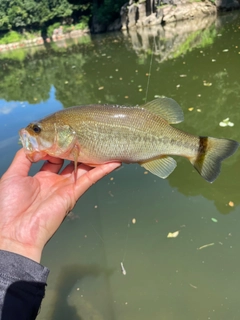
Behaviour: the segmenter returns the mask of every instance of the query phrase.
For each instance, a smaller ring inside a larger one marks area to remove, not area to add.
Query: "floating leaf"
[[[230,201],[228,202],[230,203],[228,203],[230,207],[234,207],[234,202]]]
[[[205,86],[209,86],[207,87],[212,86],[212,83],[204,81],[203,82],[204,87]]]
[[[233,127],[234,125],[235,124],[231,122],[230,123],[229,118],[227,118],[223,120],[219,123],[219,126],[224,127],[228,126]]]
[[[195,109],[192,107],[187,109],[190,111],[193,111]]]
[[[222,127],[226,127],[227,125],[227,123],[226,123],[222,121],[221,123],[220,121],[219,125]]]
[[[180,231],[176,231],[172,233],[170,232],[168,233],[167,238],[176,238],[179,234]]]
[[[214,218],[211,218],[212,221],[216,223],[218,222],[218,220]]]

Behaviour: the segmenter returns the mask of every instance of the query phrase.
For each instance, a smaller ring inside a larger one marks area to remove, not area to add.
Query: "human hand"
[[[58,174],[62,167],[64,161],[58,158],[48,157],[48,161],[44,163],[40,171],[32,177],[28,176],[29,171],[32,163],[26,157],[22,148],[17,153],[12,163],[9,168],[0,180],[0,249],[20,254],[38,262],[40,262],[42,250],[47,242],[56,231],[67,214],[75,205],[80,196],[93,184],[106,175],[118,167],[121,163],[111,163],[100,165],[96,168],[92,168],[82,164],[78,165],[76,183],[73,174],[74,168],[73,164],[69,164],[60,174]]]

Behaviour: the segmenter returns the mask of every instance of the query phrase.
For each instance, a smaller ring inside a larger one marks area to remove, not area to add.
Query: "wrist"
[[[41,249],[31,246],[27,244],[23,244],[11,239],[0,238],[0,250],[3,250],[18,254],[28,258],[38,263],[40,263],[42,251]]]

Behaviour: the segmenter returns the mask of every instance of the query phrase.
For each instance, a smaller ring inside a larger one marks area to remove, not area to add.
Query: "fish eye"
[[[38,134],[41,132],[41,128],[36,124],[35,123],[32,127],[33,131]]]

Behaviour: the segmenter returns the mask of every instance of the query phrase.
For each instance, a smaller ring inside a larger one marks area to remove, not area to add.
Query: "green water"
[[[125,165],[96,184],[79,200],[71,216],[67,218],[45,249],[41,263],[51,269],[46,294],[38,319],[66,320],[201,320],[205,319],[220,320],[240,320],[239,290],[240,242],[240,165],[240,152],[223,162],[221,176],[211,185],[202,179],[186,159],[177,158],[178,166],[168,179],[162,180],[136,165]],[[1,158],[0,175],[5,171],[19,146],[17,132],[21,127],[54,111],[75,105],[98,103],[112,103],[134,105],[144,103],[148,87],[147,102],[159,94],[174,98],[183,107],[186,121],[176,126],[186,131],[199,135],[230,138],[240,141],[240,107],[240,17],[237,12],[217,19],[213,17],[170,25],[163,28],[144,29],[127,33],[114,33],[86,37],[69,42],[60,42],[48,47],[41,47],[0,54],[0,146]],[[227,117],[234,123],[234,127],[222,127],[218,124]],[[179,236],[173,239],[167,238],[168,232],[180,231]],[[121,272],[120,264],[122,260],[127,273],[125,277]],[[39,168],[41,164],[34,164],[32,174]],[[229,206],[229,201],[234,203],[233,207]]]

